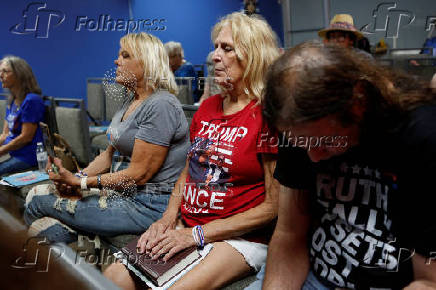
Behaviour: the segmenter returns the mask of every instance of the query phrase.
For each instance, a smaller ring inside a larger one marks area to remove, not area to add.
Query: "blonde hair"
[[[233,40],[235,47],[235,51],[239,61],[245,66],[245,70],[242,79],[249,94],[260,102],[262,98],[262,93],[265,85],[264,78],[268,68],[279,55],[278,42],[275,34],[267,22],[263,19],[256,15],[248,16],[239,12],[234,12],[221,19],[213,28],[211,37],[212,36],[213,43],[222,29],[227,26],[231,27]]]
[[[23,59],[19,57],[11,55],[9,55],[0,60],[0,64],[4,63],[8,65],[12,71],[15,76],[17,83],[19,87],[19,91],[17,96],[14,95],[13,98],[24,99],[27,94],[30,93],[41,94],[41,90],[38,84],[34,74],[29,64]]]
[[[182,46],[180,42],[168,41],[170,42],[165,43],[164,45],[167,52],[168,56],[179,55],[183,58],[184,58],[184,52]]]
[[[132,51],[135,58],[139,59],[143,65],[144,71],[144,80],[147,86],[151,88],[155,91],[159,89],[164,89],[173,94],[177,94],[178,91],[174,76],[170,69],[168,56],[161,41],[156,37],[146,33],[143,32],[139,33],[132,33],[126,35],[120,39],[120,45],[129,47]]]

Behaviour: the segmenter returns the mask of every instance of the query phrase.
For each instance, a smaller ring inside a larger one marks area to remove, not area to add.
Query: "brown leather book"
[[[161,287],[178,274],[201,257],[196,247],[187,248],[177,253],[166,262],[165,262],[160,258],[156,260],[151,260],[150,256],[144,253],[143,254],[137,253],[137,248],[136,248],[139,237],[133,240],[125,247],[121,249],[122,253],[126,256],[128,262],[148,278],[152,282],[157,286]]]

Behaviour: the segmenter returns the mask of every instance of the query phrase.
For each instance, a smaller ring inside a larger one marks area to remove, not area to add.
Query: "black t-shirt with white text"
[[[432,208],[436,203],[436,194],[433,184],[436,174],[436,106],[423,106],[410,113],[407,119],[397,132],[388,134],[376,133],[370,139],[367,135],[360,145],[352,148],[344,154],[316,163],[311,162],[305,150],[300,148],[285,146],[279,148],[279,156],[274,176],[282,184],[291,188],[309,190],[312,207],[313,223],[308,245],[312,271],[326,286],[363,289],[378,288],[400,289],[413,280],[411,259],[416,252],[429,258],[436,250],[436,221],[433,217]]]

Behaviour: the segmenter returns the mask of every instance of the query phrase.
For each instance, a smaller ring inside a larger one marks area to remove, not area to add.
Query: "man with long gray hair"
[[[263,289],[332,289],[336,288],[381,289],[398,289],[408,286],[410,290],[436,286],[436,263],[432,262],[436,248],[436,225],[432,209],[436,201],[433,182],[436,168],[436,96],[427,85],[413,85],[414,79],[401,76],[409,85],[397,83],[399,76],[375,64],[352,50],[312,42],[302,44],[288,51],[271,66],[267,79],[263,112],[267,121],[282,132],[284,137],[278,142],[279,156],[274,176],[282,185],[280,193],[278,221],[269,249]]]

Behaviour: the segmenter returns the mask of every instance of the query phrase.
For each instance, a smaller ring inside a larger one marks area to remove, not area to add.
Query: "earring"
[[[247,95],[249,95],[249,92],[247,88],[244,88],[244,93]]]

